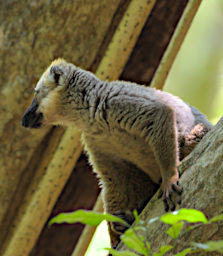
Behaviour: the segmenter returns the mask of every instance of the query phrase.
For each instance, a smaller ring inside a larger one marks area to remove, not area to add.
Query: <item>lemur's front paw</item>
[[[120,210],[112,214],[122,219],[130,225],[133,223],[134,219],[134,217],[133,212],[127,209],[125,210]],[[112,222],[111,225],[111,229],[115,232],[121,235],[122,234],[129,228],[125,225],[121,223],[117,222]]]
[[[164,204],[166,213],[168,210],[174,211],[176,207],[176,204],[181,204],[181,199],[180,195],[181,195],[183,190],[182,189],[179,185],[178,179],[175,179],[171,180],[165,184],[165,183],[161,185],[160,192],[158,196],[158,198],[160,198],[162,197]]]

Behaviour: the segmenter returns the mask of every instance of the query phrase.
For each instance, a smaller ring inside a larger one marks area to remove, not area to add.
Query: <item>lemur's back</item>
[[[153,149],[146,140],[146,134],[150,125],[153,129],[162,130],[159,124],[163,123],[166,116],[160,110],[163,104],[168,105],[173,108],[176,114],[176,128],[178,131],[178,139],[182,141],[197,123],[202,123],[209,124],[204,115],[194,108],[193,109],[187,104],[177,97],[164,92],[130,83],[119,81],[107,83],[104,89],[100,91],[97,95],[100,99],[95,116],[95,119],[83,136],[84,143],[91,155],[100,152],[114,157],[118,159],[123,159],[135,165],[144,172],[148,173],[154,182],[158,183],[161,177],[160,169],[154,154]],[[165,135],[165,131],[160,133],[156,140],[162,139]],[[196,115],[192,112],[194,111]]]

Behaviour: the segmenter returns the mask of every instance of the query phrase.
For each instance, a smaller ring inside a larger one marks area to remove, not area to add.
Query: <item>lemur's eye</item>
[[[55,83],[58,84],[59,82],[60,74],[55,73],[54,75]]]
[[[60,77],[64,72],[62,68],[63,67],[57,66],[59,65],[55,65],[50,68],[50,73],[53,74],[55,82],[58,86],[59,83],[59,79]]]

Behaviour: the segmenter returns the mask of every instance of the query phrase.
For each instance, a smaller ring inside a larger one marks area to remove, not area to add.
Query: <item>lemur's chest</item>
[[[117,131],[106,133],[106,132],[91,134],[83,134],[83,140],[87,150],[91,156],[100,152],[105,154],[109,157],[111,155],[124,160],[130,162],[134,164],[143,171],[147,173],[154,180],[152,181],[158,182],[160,176],[158,163],[156,162],[155,157],[153,151],[149,145],[149,144],[145,142],[142,138],[129,134],[124,131]]]

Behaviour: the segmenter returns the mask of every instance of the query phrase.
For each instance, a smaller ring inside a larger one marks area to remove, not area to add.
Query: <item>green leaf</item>
[[[193,243],[194,247],[195,245],[196,247],[206,251],[217,251],[221,253],[223,253],[223,240],[218,240],[220,241],[208,241],[208,242],[204,244],[200,243]]]
[[[128,251],[116,251],[115,249],[109,248],[104,248],[104,249],[109,251],[113,256],[138,256],[136,253]]]
[[[110,214],[100,213],[92,211],[82,210],[78,210],[70,213],[61,213],[56,216],[49,221],[49,225],[51,225],[54,223],[60,224],[63,223],[67,223],[71,224],[79,222],[81,223],[90,225],[95,226],[99,225],[103,220],[105,220],[113,222],[118,222],[122,223],[127,226],[129,225],[123,220],[117,217]]]
[[[176,239],[178,237],[181,230],[184,224],[183,222],[177,222],[179,223],[172,224],[172,226],[165,232],[173,238]]]
[[[210,223],[223,220],[223,214],[216,216],[210,219],[209,221]]]
[[[204,214],[202,212],[195,209],[186,209],[182,208],[180,210],[168,213],[165,214],[160,217],[161,221],[168,224],[174,224],[180,221],[185,221],[193,223],[200,222],[204,223],[208,223],[208,221]]]
[[[192,248],[187,248],[185,249],[179,253],[172,255],[173,256],[185,256],[189,253],[192,253],[196,251]]]
[[[146,256],[149,254],[148,250],[145,246],[141,239],[143,240],[144,238],[143,236],[139,236],[135,234],[134,230],[131,228],[130,227],[121,237],[121,239],[129,248]]]
[[[133,214],[135,218],[136,223],[139,224],[140,222],[140,220],[137,210],[135,210],[134,209]]]
[[[146,243],[146,246],[148,254],[148,256],[151,250],[150,244],[147,240],[145,243]]]
[[[134,228],[135,231],[138,231],[147,232],[147,231],[146,227],[145,227],[141,225],[136,225]]]
[[[153,256],[162,256],[171,249],[174,247],[170,245],[163,245],[165,246],[161,246],[160,249],[158,253],[154,253]]]

